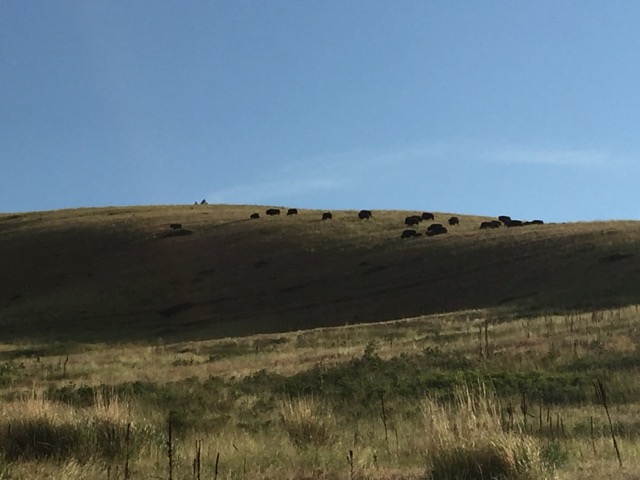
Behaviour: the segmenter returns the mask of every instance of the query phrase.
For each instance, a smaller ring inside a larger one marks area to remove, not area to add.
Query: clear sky
[[[428,210],[556,221],[640,218],[640,1],[538,0],[525,1],[387,0],[188,0],[0,0],[0,212],[12,212],[90,206],[193,203],[205,198],[211,203],[255,204],[326,209],[385,209]]]

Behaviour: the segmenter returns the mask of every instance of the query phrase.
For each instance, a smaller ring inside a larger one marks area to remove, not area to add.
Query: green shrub
[[[544,462],[550,467],[554,469],[561,467],[566,464],[569,458],[569,455],[566,449],[558,442],[554,441],[547,444],[542,447],[541,451],[541,455]]]
[[[281,420],[284,428],[293,444],[299,448],[329,446],[333,444],[335,440],[336,421],[330,411],[325,407],[321,406],[318,401],[313,398],[301,398],[299,399],[290,399],[284,402],[281,409]]]
[[[12,422],[5,426],[4,431],[0,437],[0,449],[7,460],[27,460],[53,457],[58,458],[68,457],[75,452],[83,452],[83,431],[76,424],[69,422],[58,422],[48,417],[40,416],[39,417],[27,418]]]

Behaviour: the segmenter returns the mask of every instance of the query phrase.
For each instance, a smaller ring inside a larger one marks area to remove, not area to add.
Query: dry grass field
[[[300,210],[299,216],[265,217],[266,207],[197,205],[87,209],[0,215],[0,479],[364,479],[634,479],[640,469],[640,383],[639,247],[640,222],[608,222],[541,225],[478,231],[483,217],[457,215],[461,222],[446,235],[400,240],[404,217],[415,212],[375,211],[372,220],[360,221],[354,211],[333,211],[333,220],[321,222],[321,211]],[[607,398],[596,396],[596,382],[601,381]],[[436,212],[436,221],[444,223],[451,214]],[[263,218],[249,220],[254,211]]]

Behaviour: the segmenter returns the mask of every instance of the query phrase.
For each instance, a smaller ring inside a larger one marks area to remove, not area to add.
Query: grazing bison
[[[251,213],[250,219],[259,219],[260,217],[259,213],[253,213],[252,215]]]
[[[180,229],[182,229],[182,224],[178,223],[171,223],[169,226],[170,228],[175,230]]]
[[[522,227],[524,224],[524,222],[520,220],[511,220],[506,223],[507,228],[508,227]]]
[[[280,209],[273,208],[269,208],[271,209],[266,210],[266,214],[272,216],[276,215],[280,215]]]
[[[480,229],[491,229],[500,228],[502,224],[501,223],[500,221],[494,220],[492,221],[487,221],[481,222]]]
[[[490,224],[492,223],[488,221],[485,221],[481,222],[479,229],[488,229],[495,228]]]
[[[423,214],[422,212],[421,218],[424,220],[434,220],[435,218],[434,214],[429,212],[424,212]]]
[[[449,218],[448,222],[450,226],[459,225],[459,218],[455,216],[453,216]]]
[[[330,212],[326,212],[322,214],[322,220],[327,220],[332,219],[332,213]]]
[[[404,221],[405,225],[409,226],[413,225],[417,225],[422,221],[422,217],[417,215],[413,215],[411,216],[407,216]]]
[[[412,229],[407,229],[403,231],[400,238],[402,239],[406,238],[417,237],[421,235],[421,234],[416,231]]]
[[[535,219],[537,220],[533,220],[527,223],[531,224],[529,225],[542,225],[545,223],[541,220],[539,220]]]
[[[506,224],[511,221],[511,217],[509,216],[505,216],[503,215],[498,217],[498,220],[504,224],[504,225],[508,225]]]
[[[368,210],[361,210],[358,214],[359,219],[361,219],[361,220],[365,219],[369,220],[372,216],[372,212]]]
[[[446,234],[448,231],[442,224],[436,223],[431,225],[427,228],[426,235],[428,236],[432,236],[442,234]]]
[[[298,210],[295,208],[291,208],[287,210],[287,215],[296,215],[298,214]]]

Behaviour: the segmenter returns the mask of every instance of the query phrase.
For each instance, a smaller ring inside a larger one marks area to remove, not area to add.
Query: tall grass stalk
[[[454,394],[455,400],[450,404],[443,404],[432,399],[422,401],[421,408],[424,426],[425,450],[428,464],[427,475],[428,480],[451,480],[465,478],[483,480],[497,479],[510,480],[536,480],[548,478],[551,468],[543,459],[541,445],[534,439],[526,435],[524,431],[505,431],[502,425],[499,403],[493,392],[488,391],[484,385],[479,385],[474,389],[467,386],[457,388]]]

